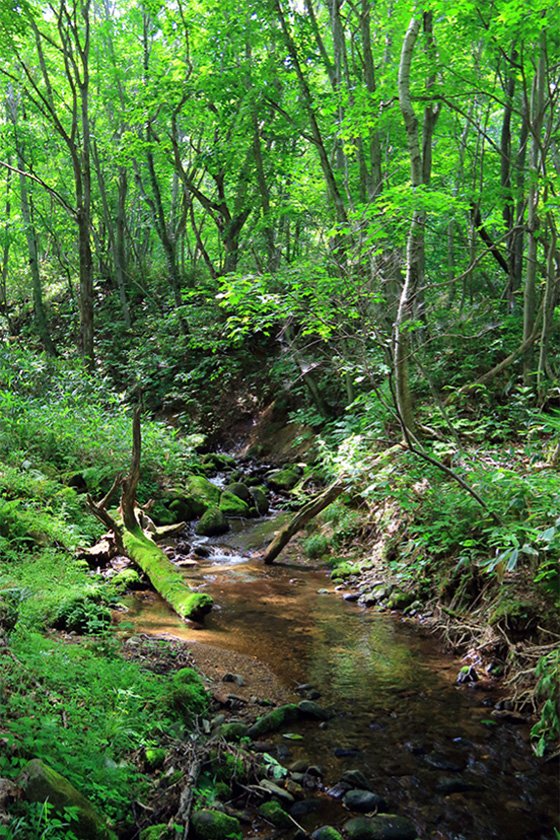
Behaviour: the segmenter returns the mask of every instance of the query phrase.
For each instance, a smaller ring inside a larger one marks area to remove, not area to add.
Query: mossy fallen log
[[[147,537],[139,527],[131,530],[125,528],[123,532],[123,543],[126,554],[138,565],[147,576],[155,589],[181,618],[199,621],[210,611],[213,605],[213,600],[209,594],[193,592],[186,583],[181,573],[171,562],[159,546]]]

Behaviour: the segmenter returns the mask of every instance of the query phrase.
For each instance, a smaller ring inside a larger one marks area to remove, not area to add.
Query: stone
[[[458,674],[456,679],[456,683],[460,685],[465,684],[477,682],[479,678],[474,666],[470,665],[466,665],[461,668]]]
[[[241,482],[234,482],[224,486],[224,492],[227,492],[237,497],[241,500],[246,503],[247,506],[252,506],[253,500],[249,487]]]
[[[221,493],[220,488],[201,475],[190,475],[186,481],[185,491],[181,494],[181,498],[186,502],[197,505],[205,510],[218,504]]]
[[[435,769],[452,772],[460,772],[465,768],[466,762],[460,758],[451,758],[439,753],[432,752],[424,756],[424,761],[430,768]]]
[[[356,817],[345,823],[344,828],[349,840],[416,840],[417,834],[414,824],[407,818],[391,814],[383,814],[371,818],[363,817]]]
[[[230,722],[228,723],[223,723],[219,729],[219,734],[226,742],[236,742],[247,735],[248,727],[244,722]]]
[[[320,810],[324,804],[321,799],[315,798],[308,798],[294,803],[290,808],[290,813],[296,820],[309,814]]]
[[[302,717],[322,721],[330,720],[333,716],[332,713],[311,700],[306,699],[298,703],[298,708]]]
[[[446,795],[476,790],[480,787],[471,782],[465,780],[459,777],[443,777],[438,782],[435,789],[439,793]]]
[[[229,529],[229,525],[223,512],[216,507],[213,507],[206,511],[197,524],[195,528],[196,535],[205,536],[214,536],[226,533]]]
[[[223,491],[220,497],[219,508],[226,516],[237,516],[246,517],[249,515],[250,509],[249,505],[241,498],[227,490]]]
[[[94,808],[88,800],[64,777],[38,759],[34,759],[25,766],[19,779],[19,783],[25,799],[30,802],[43,802],[48,800],[57,814],[63,818],[65,809],[70,808],[74,809],[76,816],[71,821],[70,828],[78,836],[84,840],[108,840],[109,834],[105,820]]]
[[[257,812],[265,819],[277,828],[287,828],[289,829],[294,827],[293,821],[288,814],[277,801],[269,801],[260,805]]]
[[[387,810],[387,805],[384,799],[379,795],[367,790],[359,789],[351,789],[343,796],[343,804],[350,810],[360,813],[369,813],[375,811],[382,812]]]
[[[246,683],[242,675],[230,673],[224,674],[222,678],[222,682],[231,682],[241,687]]]
[[[415,601],[416,597],[414,593],[402,591],[397,589],[392,592],[387,602],[388,609],[395,610],[403,610]]]
[[[242,840],[242,832],[239,820],[220,811],[209,809],[204,809],[193,813],[191,820],[191,824],[194,840],[227,840]]]
[[[311,835],[311,840],[343,840],[342,835],[334,828],[330,826],[322,826],[314,831]]]
[[[298,482],[300,475],[296,467],[285,467],[285,468],[271,472],[267,477],[268,484],[275,490],[281,492],[288,492],[293,489]]]
[[[263,516],[268,513],[270,507],[267,495],[263,489],[257,486],[258,487],[251,487],[250,492],[252,500],[252,503],[259,515]]]
[[[351,788],[352,788],[374,792],[369,781],[361,771],[356,769],[346,770],[343,774],[340,781]]]
[[[265,778],[258,781],[259,786],[272,796],[274,796],[281,800],[290,804],[294,802],[294,798],[292,794],[271,780]]]
[[[252,738],[258,737],[264,734],[276,731],[286,723],[295,721],[299,716],[299,710],[297,704],[285,704],[258,718],[255,722],[249,729],[247,734]]]

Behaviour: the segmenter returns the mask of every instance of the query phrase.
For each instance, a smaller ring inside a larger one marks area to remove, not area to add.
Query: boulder
[[[216,536],[226,533],[229,529],[229,525],[223,511],[216,507],[211,507],[201,518],[195,528],[196,535],[205,536]]]
[[[66,808],[72,808],[75,816],[71,821],[70,827],[76,835],[84,840],[106,840],[110,836],[107,828],[105,819],[98,813],[87,799],[64,777],[38,759],[34,759],[25,766],[19,779],[19,783],[25,799],[30,802],[43,802],[48,801],[59,816],[63,817]]]
[[[343,796],[343,803],[349,810],[361,813],[369,813],[374,811],[381,812],[387,810],[387,805],[384,799],[379,795],[369,791],[361,789],[351,789]]]
[[[241,482],[234,482],[224,486],[224,491],[232,494],[242,500],[249,506],[254,502],[249,487],[245,484]]]
[[[219,508],[226,516],[240,516],[247,517],[250,512],[250,507],[243,499],[226,489],[222,493],[220,497]]]
[[[246,736],[248,731],[248,727],[246,723],[240,722],[231,722],[222,724],[219,729],[219,734],[226,742],[235,742]]]
[[[299,468],[292,466],[288,466],[281,469],[272,471],[267,477],[268,484],[275,490],[281,492],[288,492],[293,489],[298,482],[300,477],[300,473]]]
[[[205,809],[197,811],[192,815],[191,824],[194,840],[242,840],[242,832],[239,820],[220,811],[209,809]]]
[[[408,818],[390,814],[383,814],[371,818],[363,817],[357,817],[350,820],[343,826],[349,840],[416,840],[417,834],[414,824]]]
[[[263,516],[267,514],[269,510],[269,503],[267,495],[264,489],[258,485],[254,487],[250,488],[252,503],[259,515]]]
[[[185,489],[181,496],[184,501],[203,509],[203,511],[214,506],[218,505],[221,492],[221,490],[204,476],[196,475],[190,475],[187,479]]]

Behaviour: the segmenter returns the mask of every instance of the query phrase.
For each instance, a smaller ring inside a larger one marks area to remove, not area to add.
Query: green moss
[[[224,453],[208,453],[202,456],[201,461],[203,466],[212,470],[217,471],[235,467],[236,462],[234,457]]]
[[[226,490],[221,494],[219,508],[226,516],[248,516],[250,509],[248,504],[241,498],[228,490]]]
[[[241,754],[237,751],[229,751],[225,750],[213,751],[210,756],[210,764],[212,772],[216,780],[222,782],[229,784],[233,781],[243,782],[248,776],[248,771]]]
[[[255,486],[250,489],[251,496],[253,500],[253,503],[259,515],[263,516],[267,514],[269,510],[269,503],[266,491],[265,489],[259,486]]]
[[[139,837],[139,840],[166,840],[173,837],[173,833],[166,824],[157,824],[141,830]]]
[[[214,507],[207,510],[195,527],[195,531],[198,535],[205,536],[216,536],[227,532],[229,528],[225,515],[219,508]]]
[[[145,748],[144,755],[146,768],[150,771],[156,770],[162,767],[167,754],[166,750],[159,748]]]
[[[278,828],[294,828],[294,823],[288,814],[277,801],[273,800],[259,805],[258,811],[261,816]]]
[[[245,723],[239,722],[232,722],[230,723],[225,723],[220,726],[219,734],[225,741],[232,742],[238,741],[247,735],[248,727]]]
[[[156,590],[169,604],[180,617],[199,620],[212,609],[213,602],[212,597],[205,593],[196,593],[189,589],[181,573],[171,562],[159,547],[151,541],[139,529],[135,532],[125,531],[123,538],[125,548],[128,554],[140,567],[148,577]]]
[[[331,573],[331,578],[334,579],[344,580],[358,573],[359,571],[359,566],[356,564],[352,564],[345,561],[342,561],[335,567]]]
[[[415,601],[416,597],[414,593],[401,590],[394,590],[391,594],[386,606],[390,609],[403,610]]]
[[[75,815],[72,820],[73,826],[79,837],[85,840],[106,840],[109,835],[104,819],[93,807],[90,803],[68,780],[38,759],[29,762],[23,770],[20,780],[25,799],[30,802],[44,802],[48,800],[57,815],[63,816],[67,808],[72,808]]]
[[[192,668],[183,668],[172,675],[172,688],[169,697],[169,702],[172,708],[178,712],[187,722],[191,722],[196,718],[206,713],[209,706],[209,699],[203,683],[199,675]]]
[[[186,491],[184,495],[184,499],[193,500],[204,506],[205,509],[218,504],[221,492],[219,488],[203,476],[197,475],[190,475],[186,482]]]
[[[300,477],[299,468],[291,466],[272,472],[268,477],[268,483],[273,489],[282,492],[288,492],[293,489],[298,482]]]
[[[249,736],[254,738],[267,733],[276,731],[286,723],[296,720],[299,716],[299,710],[297,704],[285,704],[258,718],[248,731]]]
[[[136,570],[131,568],[126,568],[117,573],[111,580],[111,584],[117,593],[123,593],[130,589],[137,587],[140,583],[140,576]]]
[[[217,810],[205,809],[193,814],[191,822],[193,832],[194,840],[242,840],[242,833],[240,824],[237,819]]]

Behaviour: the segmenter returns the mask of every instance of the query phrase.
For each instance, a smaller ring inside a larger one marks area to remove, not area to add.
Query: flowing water
[[[201,586],[213,596],[217,605],[201,630],[184,625],[158,600],[131,603],[129,618],[145,632],[173,634],[195,645],[201,642],[252,656],[269,667],[289,690],[304,682],[321,691],[320,703],[337,713],[322,729],[315,721],[289,725],[290,731],[304,737],[287,743],[280,733],[268,739],[284,763],[303,758],[323,768],[326,787],[335,784],[346,769],[361,769],[395,812],[414,819],[419,837],[437,840],[553,840],[558,801],[557,766],[538,763],[529,750],[528,727],[494,723],[490,715],[497,696],[473,687],[454,685],[461,664],[445,655],[432,637],[394,615],[369,611],[344,601],[332,588],[325,569],[301,558],[265,567],[251,555],[267,541],[279,520],[240,523],[237,531],[218,539],[195,539],[208,556],[184,571],[192,586]],[[298,812],[298,821],[309,830],[327,823],[340,826],[351,816],[333,797],[317,795]],[[250,837],[290,837],[290,833],[267,829]],[[444,793],[441,785],[460,785],[470,789]]]

